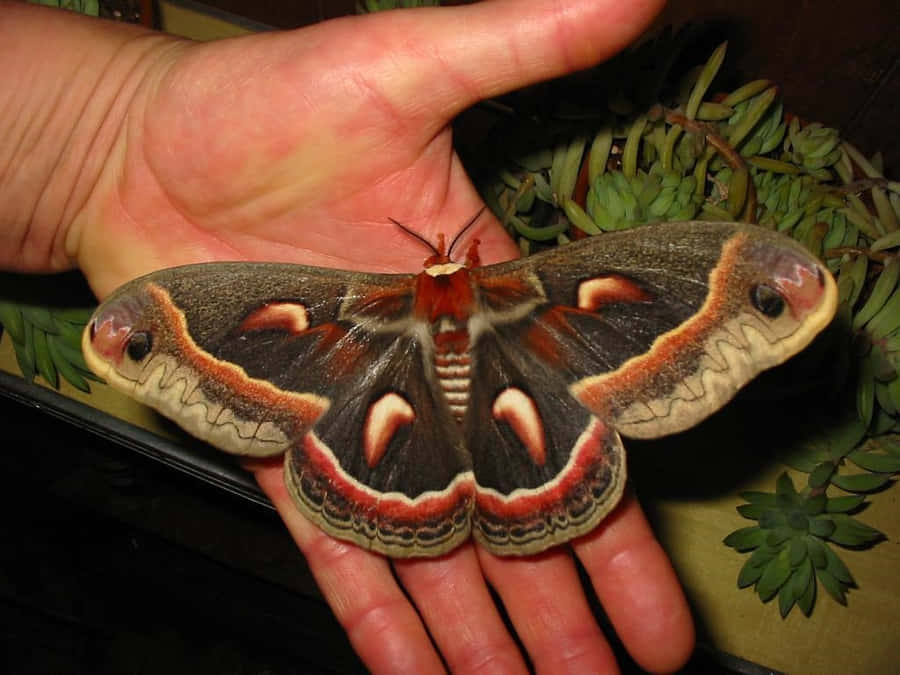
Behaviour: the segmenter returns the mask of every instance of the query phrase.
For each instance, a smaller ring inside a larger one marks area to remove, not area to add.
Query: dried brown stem
[[[735,148],[724,138],[718,133],[713,125],[686,117],[683,113],[670,109],[662,108],[667,123],[681,126],[686,132],[703,137],[709,145],[713,147],[733,170],[742,170],[749,171],[747,164]],[[755,187],[752,180],[748,180],[746,201],[741,216],[743,222],[755,222],[757,207],[757,197]]]
[[[831,192],[843,194],[860,194],[874,187],[888,188],[889,180],[885,178],[866,178],[860,179],[842,186],[835,186],[831,188]]]
[[[865,256],[871,260],[878,262],[882,264],[893,258],[897,258],[898,254],[885,251],[876,251],[866,248],[845,246],[828,249],[824,251],[824,257],[828,258],[833,257],[838,257],[846,254],[857,255],[861,255]]]

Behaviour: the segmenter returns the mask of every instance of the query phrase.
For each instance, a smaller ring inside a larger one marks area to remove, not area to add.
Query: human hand
[[[452,236],[482,205],[452,148],[449,120],[477,100],[596,63],[630,42],[658,8],[658,1],[572,0],[554,3],[499,0],[467,7],[395,12],[331,22],[294,32],[266,34],[202,45],[167,39],[154,46],[152,64],[121,91],[126,111],[95,181],[60,239],[101,297],[127,279],[164,266],[218,259],[274,260],[377,271],[418,271],[425,256],[421,245],[386,220],[391,216],[434,242],[439,231]],[[525,663],[488,590],[496,591],[533,666],[540,671],[611,672],[615,659],[590,609],[571,554],[578,556],[616,631],[638,663],[652,671],[678,668],[694,644],[690,617],[674,573],[631,495],[601,526],[569,547],[522,559],[500,559],[470,544],[437,559],[393,561],[328,537],[301,517],[284,491],[280,466],[257,462],[253,468],[308,561],[325,596],[364,662],[375,672],[430,672],[443,668],[438,652],[452,671],[524,672]],[[513,257],[518,252],[495,221],[485,215],[471,236],[480,238],[483,263]]]

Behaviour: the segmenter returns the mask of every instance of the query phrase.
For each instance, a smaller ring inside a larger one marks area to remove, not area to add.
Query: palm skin
[[[290,33],[275,33],[201,45],[166,39],[154,46],[154,63],[127,94],[125,122],[113,132],[108,158],[64,237],[67,254],[78,263],[101,298],[127,279],[162,267],[209,260],[267,260],[376,271],[417,272],[429,251],[388,221],[392,217],[435,243],[439,232],[451,237],[483,206],[451,145],[450,118],[478,99],[598,62],[632,40],[657,9],[659,2],[513,2],[501,0],[463,8],[393,13],[341,20]],[[593,616],[571,554],[578,556],[621,639],[642,667],[662,671],[680,667],[694,643],[691,620],[675,575],[632,496],[598,528],[569,547],[522,559],[500,559],[470,544],[437,559],[393,562],[326,536],[299,515],[285,491],[278,462],[248,464],[278,509],[355,649],[373,672],[438,672],[447,667],[454,671],[526,672],[525,661],[503,622],[488,588],[494,589],[537,671],[612,672],[615,658]],[[480,257],[484,264],[514,257],[518,250],[495,221],[485,214],[468,236],[480,238]]]
[[[79,260],[98,293],[106,294],[126,276],[179,263],[218,259],[261,259],[376,271],[418,270],[428,251],[389,222],[392,217],[434,241],[438,232],[452,233],[483,206],[452,148],[450,118],[471,102],[472,95],[436,60],[423,68],[421,60],[399,76],[395,71],[404,58],[392,51],[390,34],[405,35],[421,22],[412,15],[341,20],[294,33],[280,33],[208,45],[173,44],[161,62],[158,82],[149,78],[138,87],[130,115],[112,153],[116,160],[105,167],[95,194],[79,215]],[[481,257],[488,262],[511,258],[518,252],[497,225],[486,220],[474,233],[482,239]],[[434,77],[433,69],[451,81],[437,97],[425,94],[422,70]],[[386,26],[377,30],[365,26],[376,21]],[[384,82],[388,78],[406,78],[399,82]]]

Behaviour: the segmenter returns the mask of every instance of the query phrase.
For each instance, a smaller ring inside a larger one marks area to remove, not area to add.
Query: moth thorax
[[[435,344],[434,365],[440,386],[451,412],[457,421],[461,422],[467,409],[471,374],[470,366],[469,339],[467,331],[452,320],[445,318],[437,323],[434,339]]]

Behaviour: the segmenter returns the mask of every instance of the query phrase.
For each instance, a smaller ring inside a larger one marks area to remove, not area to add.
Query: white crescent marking
[[[617,275],[601,276],[586,280],[579,284],[577,292],[577,308],[595,312],[604,305],[613,302],[635,302],[646,299],[646,294],[633,282]]]
[[[501,392],[495,399],[492,409],[492,414],[495,419],[505,421],[519,438],[535,463],[542,466],[546,459],[546,449],[543,425],[534,400],[518,388],[510,387]]]
[[[366,462],[370,468],[374,468],[382,458],[391,440],[399,427],[411,423],[415,418],[415,412],[409,403],[397,393],[392,392],[386,394],[369,407],[363,430],[363,449]]]
[[[281,329],[293,334],[299,334],[309,329],[309,319],[305,305],[299,303],[283,302],[272,302],[253,312],[242,323],[243,330],[261,330],[275,328]]]

